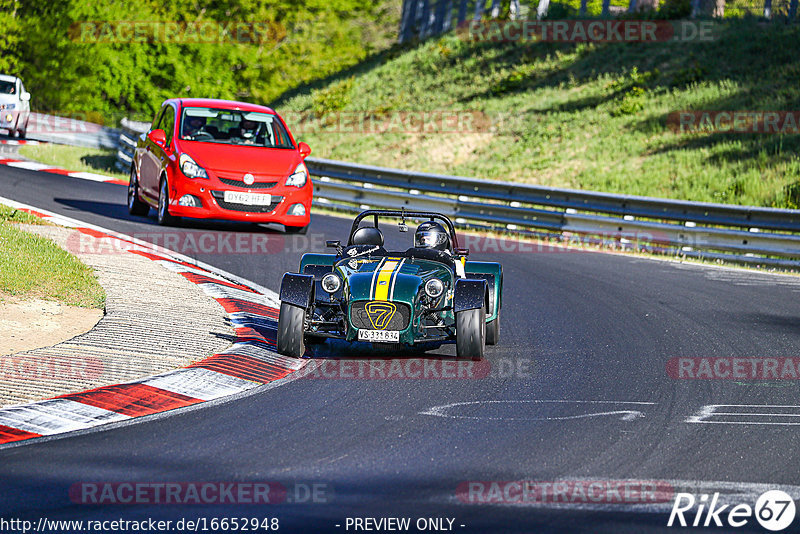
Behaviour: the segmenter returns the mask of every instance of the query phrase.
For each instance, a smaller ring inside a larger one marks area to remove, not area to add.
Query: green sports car
[[[498,343],[500,312],[502,301],[502,267],[499,263],[467,261],[468,250],[459,248],[454,227],[450,219],[440,213],[385,210],[368,210],[356,215],[346,246],[339,241],[328,241],[326,246],[335,249],[335,253],[325,254],[311,253],[302,255],[299,273],[286,273],[282,280],[280,292],[281,305],[277,336],[278,353],[300,358],[306,354],[306,343],[330,338],[369,343],[390,348],[414,347],[426,350],[437,348],[445,343],[456,343],[457,358],[481,359],[486,345]],[[390,218],[402,233],[410,231],[406,221],[421,221],[414,234],[413,246],[403,251],[387,251],[384,247],[384,237],[379,222]]]

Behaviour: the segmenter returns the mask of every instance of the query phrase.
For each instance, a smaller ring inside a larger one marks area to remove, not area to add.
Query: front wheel
[[[478,308],[463,311],[456,313],[456,349],[457,357],[461,359],[466,359],[479,360],[483,358],[486,335],[485,308]]]
[[[486,345],[496,345],[499,341],[500,319],[500,314],[498,309],[497,317],[493,320],[488,323],[486,330]]]
[[[163,179],[160,186],[158,208],[158,224],[164,226],[171,226],[177,222],[177,218],[170,215],[168,210],[169,200],[168,184],[166,179]]]
[[[129,214],[137,216],[146,216],[149,212],[149,206],[140,200],[138,189],[138,177],[134,166],[131,166],[131,169],[127,194],[127,202]]]
[[[287,356],[299,358],[305,354],[304,334],[306,313],[306,309],[282,301],[279,315],[277,335],[277,352]]]

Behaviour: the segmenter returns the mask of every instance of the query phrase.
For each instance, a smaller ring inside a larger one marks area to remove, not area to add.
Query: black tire
[[[496,318],[488,323],[486,330],[486,345],[495,345],[499,342],[500,324],[500,314],[498,309],[498,314]]]
[[[291,226],[285,226],[285,233],[290,234],[297,234],[304,235],[307,233],[308,229],[308,225],[306,226],[299,227]]]
[[[164,226],[170,226],[175,224],[178,219],[169,214],[168,208],[169,202],[169,197],[168,184],[166,179],[162,179],[159,190],[159,200],[157,213],[158,217],[158,224]]]
[[[138,190],[138,178],[134,166],[132,165],[129,179],[129,183],[127,195],[127,202],[129,214],[137,216],[147,216],[150,209],[149,205],[141,201]]]
[[[279,315],[277,335],[277,352],[287,356],[299,358],[305,354],[305,348],[304,337],[306,310],[300,307],[292,305],[282,301]]]
[[[485,308],[467,310],[456,313],[456,348],[457,358],[462,359],[466,359],[479,360],[483,358],[486,335]]]
[[[21,129],[23,130],[18,130],[17,135],[18,138],[21,139],[26,139],[26,134],[27,136],[26,129]]]

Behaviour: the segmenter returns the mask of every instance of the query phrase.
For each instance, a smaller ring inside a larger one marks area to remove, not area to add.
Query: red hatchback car
[[[305,232],[309,223],[313,188],[304,160],[312,151],[306,143],[296,143],[281,117],[270,108],[241,102],[209,99],[170,99],[163,103],[150,129],[138,139],[133,160],[128,191],[128,209],[132,215],[147,215],[151,206],[157,209],[159,224],[168,225],[180,217],[219,219],[258,223],[276,222],[284,225],[287,232]]]

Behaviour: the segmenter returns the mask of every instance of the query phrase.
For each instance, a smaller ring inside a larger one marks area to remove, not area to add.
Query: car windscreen
[[[0,94],[16,94],[16,84],[14,81],[0,80]]]
[[[273,114],[257,112],[197,107],[185,107],[182,112],[180,129],[181,139],[194,141],[225,144],[255,146],[271,148],[293,149],[294,145],[280,120]]]

